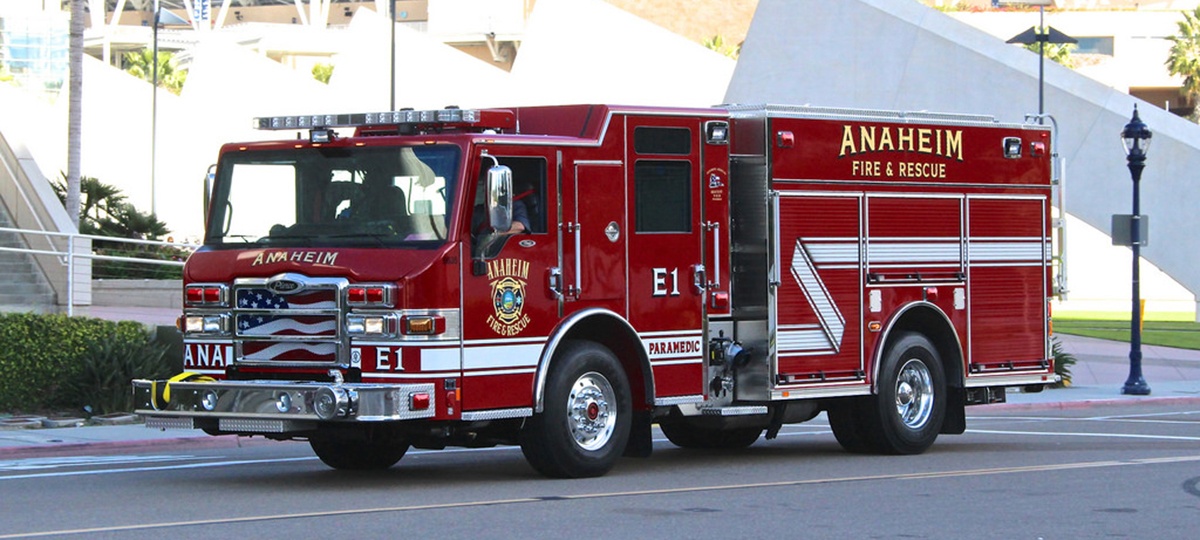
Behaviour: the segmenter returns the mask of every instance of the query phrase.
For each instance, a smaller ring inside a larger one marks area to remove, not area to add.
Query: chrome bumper
[[[434,384],[407,384],[319,383],[261,380],[245,381],[188,382],[137,379],[132,382],[136,413],[147,418],[147,427],[172,428],[193,428],[199,419],[217,419],[222,431],[263,432],[297,431],[314,427],[318,421],[367,422],[422,419],[434,417],[437,405]]]

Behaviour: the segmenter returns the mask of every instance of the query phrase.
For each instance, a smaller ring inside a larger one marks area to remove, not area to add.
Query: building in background
[[[398,107],[491,106],[599,101],[636,104],[711,105],[726,101],[734,62],[700,44],[719,38],[728,47],[756,47],[750,24],[760,0],[131,0],[87,0],[90,10],[86,37],[84,173],[122,188],[139,208],[155,210],[180,237],[199,236],[203,176],[221,142],[262,138],[248,127],[253,116],[388,108],[393,99]],[[1200,1],[1062,0],[1046,12],[1046,23],[1080,40],[1075,72],[1182,116],[1195,107],[1179,94],[1180,78],[1168,75],[1164,62],[1182,10],[1194,10]],[[56,0],[3,0],[0,4],[0,82],[0,119],[0,131],[23,142],[48,178],[65,169],[65,99],[58,98],[66,80],[66,9]],[[1038,23],[1037,10],[994,9],[991,1],[910,0],[941,8],[951,17],[1002,41]],[[179,95],[157,90],[157,110],[150,110],[151,85],[125,74],[124,53],[154,47],[154,5],[160,6],[157,47],[171,53],[190,76]],[[1129,258],[1110,245],[1102,228],[1079,223],[1071,237],[1075,268],[1104,267]],[[1153,271],[1143,276],[1152,310],[1194,312],[1195,296],[1177,283]],[[1096,310],[1119,305],[1104,274],[1082,272],[1072,280],[1073,298],[1092,298]],[[822,72],[819,61],[778,75],[789,81],[802,79],[831,88],[830,78],[865,76],[850,62]],[[788,32],[817,36],[826,30],[803,27],[824,11],[836,12],[857,1],[787,3],[798,25]],[[877,106],[842,92],[832,100],[794,91],[778,101],[851,106]],[[877,60],[884,71],[902,51],[882,41],[854,54]],[[835,32],[850,35],[887,33],[858,19],[835,20]],[[808,41],[807,49],[784,52],[796,58],[834,54],[822,50],[834,42]],[[1026,111],[1036,110],[1036,92],[1006,96]],[[919,60],[913,70],[935,76],[946,69],[944,63]],[[391,95],[388,48],[394,43],[397,60],[395,93]],[[311,69],[321,64],[334,66],[327,85],[314,80]],[[871,13],[904,7],[904,0],[868,3]],[[1036,55],[1013,55],[1011,61],[1036,70]],[[1064,88],[1047,94],[1047,112],[1055,112],[1055,94]],[[388,26],[387,13],[393,4],[395,25]],[[1072,173],[1074,186],[1087,181]],[[1156,218],[1156,229],[1170,226]]]

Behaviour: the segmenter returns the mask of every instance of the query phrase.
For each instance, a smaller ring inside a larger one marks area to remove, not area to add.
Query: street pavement
[[[968,410],[1003,408],[1031,409],[1082,408],[1113,403],[1200,404],[1200,351],[1154,346],[1143,346],[1143,374],[1151,389],[1149,396],[1122,395],[1121,388],[1129,373],[1129,345],[1125,343],[1065,335],[1058,335],[1065,351],[1075,356],[1078,362],[1071,369],[1073,382],[1070,386],[1033,393],[1009,390],[1006,403],[974,407]],[[89,425],[30,429],[0,426],[0,459],[5,459],[142,450],[147,448],[198,447],[214,448],[269,443],[263,439],[228,436],[213,437],[196,430],[149,430],[135,418],[108,418],[116,425]]]

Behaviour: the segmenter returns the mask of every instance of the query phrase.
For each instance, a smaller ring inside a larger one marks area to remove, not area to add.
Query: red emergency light
[[[351,286],[346,289],[346,297],[348,305],[359,307],[391,307],[393,304],[392,286],[383,284],[373,285],[355,285]]]
[[[227,297],[226,293],[227,287],[222,284],[197,284],[187,286],[185,290],[185,304],[188,306],[217,306],[224,305]]]

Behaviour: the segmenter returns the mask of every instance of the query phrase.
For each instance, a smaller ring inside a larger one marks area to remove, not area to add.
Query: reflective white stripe
[[[819,266],[830,264],[858,263],[858,241],[851,240],[832,244],[826,244],[819,240],[805,240],[804,245],[813,263]]]
[[[534,344],[532,345],[490,346],[482,347],[470,347],[464,349],[463,369],[468,370],[531,367],[537,367],[543,346]]]
[[[693,358],[677,360],[652,361],[652,366],[655,367],[675,365],[682,365],[699,364],[703,363],[703,357],[693,357]]]
[[[832,299],[831,295],[819,276],[804,244],[797,238],[794,251],[791,272],[810,305],[818,317],[820,324],[820,333],[825,342],[822,349],[834,353],[839,351],[845,328],[845,321],[844,317]],[[805,336],[806,343],[810,336]]]
[[[962,246],[959,239],[953,238],[942,241],[909,241],[893,238],[869,238],[866,247],[866,259],[869,265],[937,263],[962,264]],[[973,263],[986,262],[1038,261],[1051,257],[1050,243],[1040,238],[1022,239],[1018,238],[1000,239],[972,238],[967,244],[968,261]],[[839,264],[855,264],[859,262],[859,244],[853,240],[838,241],[834,239],[811,241],[805,239],[803,246],[815,267],[824,268]]]
[[[478,377],[504,375],[525,374],[532,374],[536,373],[536,369],[510,369],[508,370],[482,371],[469,371],[464,373],[464,377]]]
[[[790,352],[828,351],[830,346],[827,334],[818,328],[808,330],[788,331],[779,330],[777,340],[777,350],[781,355]]]
[[[420,369],[422,372],[457,371],[460,369],[460,353],[458,348],[442,348],[440,349],[422,349],[420,352]]]
[[[908,263],[950,262],[955,263],[960,263],[962,259],[962,249],[958,239],[952,241],[942,242],[888,242],[869,241],[867,247],[867,259],[870,264],[903,262]]]
[[[654,337],[665,337],[676,336],[680,337],[691,336],[701,336],[703,332],[697,329],[695,330],[677,330],[667,331],[645,332],[639,332],[638,335],[643,339]]]
[[[1049,258],[1050,245],[1038,239],[1026,241],[1005,241],[1001,242],[972,240],[968,246],[968,261],[972,263],[989,262],[1042,261]]]

